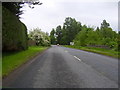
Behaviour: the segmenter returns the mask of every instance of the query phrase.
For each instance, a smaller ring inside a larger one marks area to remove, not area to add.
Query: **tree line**
[[[50,33],[51,43],[52,44],[57,44],[66,45],[70,45],[70,42],[75,42],[73,43],[77,46],[101,46],[116,50],[119,50],[120,42],[119,44],[120,40],[120,32],[118,32],[118,33],[112,30],[112,28],[111,28],[109,23],[105,20],[103,20],[100,27],[94,28],[86,25],[82,25],[81,23],[77,21],[74,18],[68,17],[65,19],[65,23],[64,21],[63,26],[59,25],[55,28],[54,27]]]

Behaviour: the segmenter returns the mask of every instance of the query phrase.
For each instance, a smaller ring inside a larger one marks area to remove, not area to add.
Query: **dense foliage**
[[[56,42],[57,39],[55,37],[55,30],[53,28],[51,32],[50,31],[50,36],[51,44],[55,44],[54,45],[58,42]]]
[[[14,51],[23,50],[27,49],[27,29],[25,25],[10,11],[7,9],[3,7],[2,8],[2,47],[3,51]]]
[[[22,11],[20,10],[22,7],[21,3],[22,4],[21,2],[3,2],[2,5],[3,6],[11,12],[18,17],[20,17],[18,16],[22,14]]]
[[[21,9],[24,5],[24,3],[27,3],[28,4],[30,8],[34,8],[35,7],[31,5],[39,5],[43,4],[38,1],[38,0],[26,2],[24,0],[20,2],[2,2],[2,17],[3,15],[2,20],[2,43],[3,41],[2,46],[2,50],[5,51],[16,51],[23,50],[27,49],[28,45],[26,44],[28,43],[27,38],[28,40],[27,35],[27,29],[25,25],[19,20],[20,16],[23,12]]]
[[[76,21],[74,18],[68,17],[65,19],[65,23],[64,23],[62,28],[60,25],[56,27],[57,28],[52,30],[50,36],[51,34],[51,40],[53,45],[56,41],[56,43],[64,45],[69,45],[70,43],[71,42],[72,42],[78,32],[81,31],[81,23]],[[54,35],[53,33],[54,31]],[[53,42],[54,40],[55,42]]]
[[[36,28],[32,30],[31,30],[28,35],[29,39],[35,41],[37,46],[49,46],[50,44],[50,39],[48,35],[49,34],[42,31],[40,30],[42,29]]]
[[[119,42],[120,38],[119,40],[120,36],[120,33],[116,33],[116,32],[111,29],[113,28],[111,28],[109,23],[105,20],[103,20],[102,24],[101,22],[101,26],[96,28],[97,29],[90,27],[89,27],[85,25],[81,25],[81,23],[76,21],[76,20],[70,17],[67,17],[65,20],[65,24],[64,22],[63,27],[59,25],[55,30],[53,29],[51,32],[51,36],[52,36],[51,38],[52,42],[50,43],[54,44],[55,40],[54,38],[56,38],[57,43],[64,45],[68,45],[71,43],[69,42],[74,42],[76,46],[82,46],[99,47],[106,48],[110,49],[119,50],[120,42],[119,44],[120,40]],[[54,34],[53,35],[53,30],[54,30]]]
[[[112,48],[116,50],[118,49],[118,34],[114,31],[112,31],[112,27],[111,29],[109,23],[106,22],[106,20],[103,20],[103,22],[101,24],[100,30],[97,26],[97,28],[95,31],[94,28],[92,28],[85,26],[82,27],[82,31],[79,32],[76,36],[74,40],[75,44],[75,45],[88,46],[100,46],[108,48]]]

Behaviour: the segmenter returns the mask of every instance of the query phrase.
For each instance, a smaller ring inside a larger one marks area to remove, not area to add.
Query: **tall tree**
[[[55,31],[53,28],[51,32],[50,31],[50,36],[51,44],[56,44]]]
[[[78,32],[81,31],[81,23],[76,21],[74,18],[68,17],[65,19],[65,23],[63,25],[63,29],[62,33],[63,33],[62,41],[64,41],[63,45],[64,44],[65,44],[69,45],[70,43],[71,42],[72,42]]]
[[[62,33],[62,29],[60,25],[58,27],[57,25],[56,32],[57,38],[56,36],[57,40],[57,43],[60,44],[61,44]]]
[[[108,45],[109,47],[113,47],[113,45],[114,47],[113,42],[115,42],[116,34],[113,30],[112,32],[112,28],[111,28],[109,23],[105,20],[103,20],[103,23],[102,21],[101,26],[100,33],[102,37],[102,41],[101,41],[103,45]]]

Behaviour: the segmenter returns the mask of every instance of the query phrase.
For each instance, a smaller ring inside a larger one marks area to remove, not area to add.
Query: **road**
[[[3,79],[3,87],[25,88],[118,88],[118,60],[116,59],[101,55],[84,51],[75,49],[66,48],[66,47],[57,46],[53,46],[47,50],[43,53],[27,63],[20,68],[15,71],[8,76],[7,78]]]

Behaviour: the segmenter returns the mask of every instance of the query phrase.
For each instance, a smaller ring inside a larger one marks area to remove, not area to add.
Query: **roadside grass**
[[[66,45],[62,45],[65,47],[71,48],[78,49],[82,50],[96,53],[108,56],[115,58],[120,58],[119,53],[120,55],[120,52],[108,49],[99,48],[95,47],[88,47],[76,46]]]
[[[3,53],[2,58],[2,76],[3,78],[9,74],[11,72],[17,68],[21,65],[28,61],[30,59],[37,55],[39,53],[47,49],[49,47],[42,47],[38,46],[40,47],[36,46],[32,46],[28,48],[28,50],[17,52],[8,52],[10,53],[6,52],[8,53]]]

